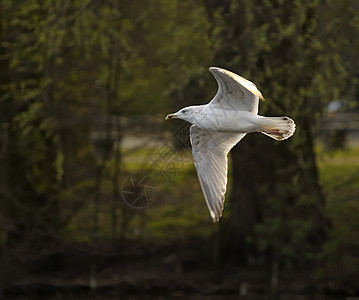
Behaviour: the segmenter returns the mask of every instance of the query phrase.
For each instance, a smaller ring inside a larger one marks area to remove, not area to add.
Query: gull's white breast
[[[224,132],[232,132],[243,133],[254,132],[259,131],[259,122],[262,117],[255,114],[251,112],[245,111],[241,111],[225,110],[215,106],[207,105],[201,114],[196,116],[194,124],[195,125],[203,129],[214,130]]]

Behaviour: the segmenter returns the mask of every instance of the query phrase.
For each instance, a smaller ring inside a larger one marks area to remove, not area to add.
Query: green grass
[[[348,149],[324,152],[323,150],[318,149],[319,161],[319,168],[322,186],[326,195],[327,202],[326,213],[332,225],[329,235],[328,240],[324,246],[322,254],[322,259],[323,263],[319,272],[323,278],[331,274],[330,278],[341,284],[354,285],[358,275],[359,265],[359,260],[358,256],[359,250],[359,154],[359,148]]]
[[[215,227],[208,226],[211,222],[199,184],[193,163],[191,152],[187,150],[175,151],[165,145],[162,149],[142,149],[130,153],[130,156],[124,158],[125,170],[130,173],[141,171],[150,172],[152,183],[157,190],[158,194],[154,202],[140,213],[146,215],[147,228],[144,235],[148,237],[169,238],[184,237],[194,235],[208,235],[216,231]],[[351,202],[358,198],[359,180],[359,148],[333,151],[325,151],[318,146],[317,151],[321,184],[327,197],[327,203],[328,217],[333,218],[333,211],[340,211],[337,206],[345,206],[347,202]],[[333,223],[341,222],[340,212]],[[134,220],[131,224],[135,227],[139,221]]]
[[[322,150],[318,150],[319,157],[318,159],[319,163],[318,165],[320,173],[321,183],[326,194],[329,205],[332,201],[349,201],[359,199],[358,190],[359,192],[359,148],[351,148],[353,149],[338,150],[325,152]]]
[[[156,197],[148,207],[141,209],[135,209],[126,205],[121,197],[117,206],[118,226],[118,234],[121,230],[120,227],[125,215],[130,216],[128,226],[125,231],[125,236],[130,239],[151,242],[174,240],[185,240],[192,237],[208,237],[217,232],[219,225],[212,223],[198,180],[194,166],[191,152],[187,150],[176,151],[166,148],[141,149],[127,152],[121,163],[121,177],[119,183],[120,188],[126,176],[133,175],[137,173],[148,174],[149,184],[156,189]],[[320,255],[322,262],[321,274],[335,274],[338,280],[348,281],[355,277],[355,273],[359,268],[359,262],[357,256],[359,252],[359,192],[359,148],[331,151],[325,151],[318,146],[317,152],[320,180],[327,199],[326,213],[332,224],[327,241]],[[101,201],[99,209],[99,222],[98,235],[107,238],[111,236],[111,204],[113,192],[113,183],[111,179],[114,169],[114,162],[110,160],[106,166],[106,177],[101,186]],[[91,242],[93,234],[92,224],[93,208],[92,197],[90,202],[80,211],[66,229],[64,235],[79,242]],[[230,210],[225,208],[223,219],[229,218]],[[227,195],[228,199],[231,192],[229,188]]]

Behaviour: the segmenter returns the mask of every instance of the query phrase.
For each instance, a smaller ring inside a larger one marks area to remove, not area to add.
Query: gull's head
[[[190,122],[192,121],[194,115],[193,112],[195,108],[196,107],[188,107],[184,108],[175,113],[168,114],[165,119],[165,120],[172,119],[181,119]]]

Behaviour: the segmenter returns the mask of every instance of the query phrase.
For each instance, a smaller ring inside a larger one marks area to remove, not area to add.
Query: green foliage
[[[359,40],[352,32],[357,32],[358,27],[352,19],[358,20],[353,15],[353,8],[358,6],[352,1],[264,1],[229,1],[228,5],[220,5],[214,1],[208,1],[208,6],[216,11],[209,15],[219,24],[212,29],[217,42],[216,55],[222,66],[234,71],[255,82],[267,101],[260,104],[260,115],[288,115],[295,120],[297,127],[296,133],[290,140],[279,143],[262,139],[255,140],[248,137],[232,152],[233,168],[232,216],[227,227],[232,233],[226,242],[232,245],[236,252],[240,249],[253,249],[253,245],[257,244],[260,250],[270,254],[272,260],[287,266],[312,262],[324,241],[329,222],[324,214],[325,202],[325,195],[319,183],[319,176],[314,145],[314,132],[322,114],[326,109],[328,102],[339,97],[351,101],[355,98],[352,90],[354,79],[357,74],[353,67],[359,61],[353,56],[355,49],[348,46],[354,38],[353,44],[357,44]],[[352,66],[347,63],[350,59]]]
[[[111,122],[113,114],[129,115],[166,112],[171,105],[170,94],[184,85],[193,74],[198,74],[212,57],[208,33],[209,24],[202,4],[188,1],[146,1],[141,3],[120,1],[39,1],[27,0],[21,3],[3,0],[0,5],[0,67],[2,71],[0,78],[1,165],[0,184],[2,219],[12,224],[10,238],[17,236],[24,237],[32,230],[45,232],[55,239],[62,234],[75,233],[78,226],[72,222],[85,211],[87,215],[86,230],[94,229],[107,234],[111,230],[99,230],[100,223],[112,227],[116,235],[116,218],[122,218],[123,211],[118,206],[121,159],[120,151],[111,148],[112,132],[117,131],[116,143],[120,145],[123,132],[119,124],[115,129]],[[91,136],[94,126],[105,133],[102,151],[95,157]],[[114,207],[111,222],[107,222],[109,210],[102,210],[107,204]],[[90,205],[91,210],[84,210],[84,205]]]

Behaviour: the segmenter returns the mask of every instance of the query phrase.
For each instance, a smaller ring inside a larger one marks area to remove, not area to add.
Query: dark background
[[[351,0],[286,1],[148,0],[137,1],[111,0],[12,1],[2,0],[0,6],[0,296],[22,299],[52,298],[115,299],[164,299],[172,297],[202,299],[346,299],[358,296],[359,254],[359,149],[358,134],[359,2]],[[226,68],[254,82],[267,100],[261,104],[260,114],[270,116],[288,115],[296,121],[297,129],[293,137],[280,143],[260,134],[249,134],[232,151],[230,157],[229,187],[223,216],[219,223],[212,224],[196,175],[188,142],[188,124],[182,121],[164,122],[165,115],[188,105],[207,103],[216,92],[216,83],[207,70],[211,65]]]

